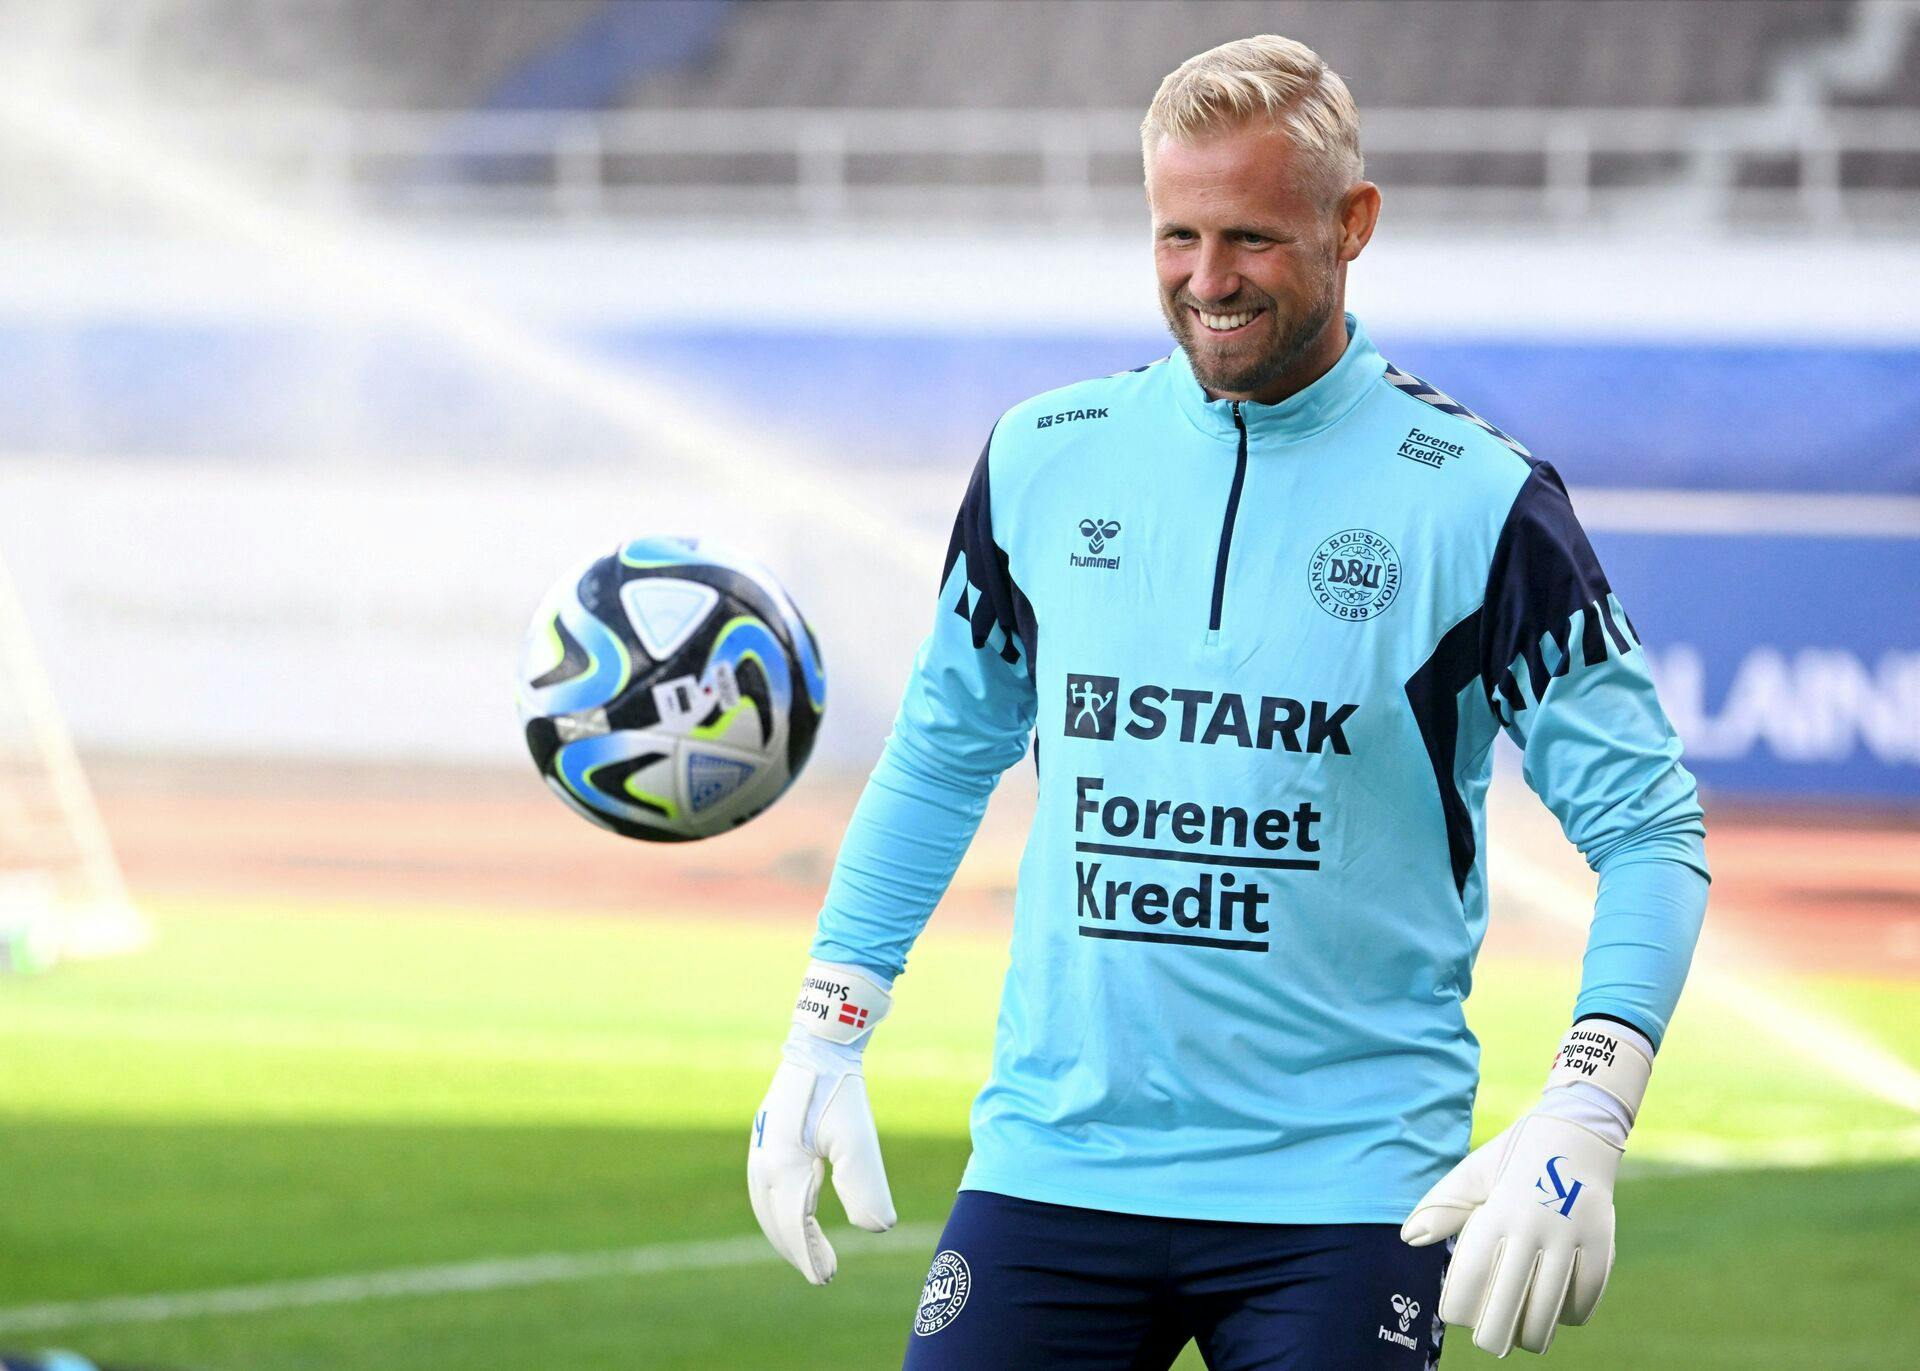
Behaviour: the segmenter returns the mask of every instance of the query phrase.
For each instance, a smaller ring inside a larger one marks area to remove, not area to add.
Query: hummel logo
[[[1104,520],[1087,518],[1079,521],[1078,532],[1088,539],[1089,555],[1083,556],[1077,553],[1070,553],[1070,564],[1075,567],[1087,567],[1112,570],[1117,569],[1120,559],[1116,556],[1104,556],[1108,542],[1118,536],[1122,528],[1118,521],[1109,519]]]
[[[1117,521],[1109,520],[1099,521],[1091,519],[1083,519],[1078,526],[1081,534],[1089,539],[1089,551],[1097,555],[1103,551],[1106,541],[1117,536],[1121,530],[1121,526]]]
[[[1099,419],[1108,417],[1109,411],[1108,406],[1089,409],[1076,409],[1038,417],[1036,428],[1044,429],[1057,424],[1062,424],[1089,419]]]
[[[1408,1331],[1413,1319],[1417,1318],[1421,1308],[1418,1301],[1411,1300],[1401,1294],[1395,1293],[1391,1302],[1395,1312],[1399,1318],[1399,1327],[1402,1332]]]
[[[1391,1330],[1383,1324],[1377,1327],[1377,1338],[1411,1350],[1417,1350],[1418,1342],[1409,1332],[1412,1322],[1419,1314],[1421,1307],[1418,1301],[1414,1301],[1399,1293],[1395,1293],[1391,1300],[1391,1306],[1398,1321],[1398,1331]]]

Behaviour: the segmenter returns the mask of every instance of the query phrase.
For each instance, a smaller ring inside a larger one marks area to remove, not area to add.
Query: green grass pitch
[[[935,929],[925,938],[868,1065],[904,1234],[844,1246],[841,1278],[819,1291],[760,1251],[743,1188],[746,1127],[770,1071],[808,931],[798,924],[603,919],[201,904],[155,910],[159,941],[140,955],[0,983],[0,1348],[70,1347],[101,1360],[190,1371],[331,1371],[382,1367],[783,1368],[796,1363],[896,1367],[932,1241],[966,1156],[965,1109],[984,1068],[1004,943],[996,934]],[[1790,1368],[1899,1365],[1919,1346],[1920,1119],[1779,1048],[1707,996],[1685,1003],[1665,1050],[1620,1190],[1620,1265],[1593,1326],[1564,1332],[1550,1355],[1559,1368]],[[572,1276],[540,1284],[215,1313],[167,1309],[108,1319],[96,1300],[502,1259],[742,1238],[696,1269]],[[1493,1132],[1534,1094],[1572,998],[1573,955],[1565,966],[1483,962],[1471,1016],[1487,1047],[1479,1125]],[[1910,1063],[1920,1059],[1920,985],[1810,978],[1763,989],[1855,1026]],[[23,1328],[24,1310],[79,1301],[65,1321]],[[1450,1340],[1446,1366],[1483,1362],[1464,1336]],[[847,1233],[830,1199],[829,1231]]]

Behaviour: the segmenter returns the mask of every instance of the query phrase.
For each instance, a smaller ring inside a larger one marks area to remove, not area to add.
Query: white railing
[[[1133,220],[1141,214],[1136,112],[770,109],[530,113],[276,113],[169,122],[168,130],[284,190],[359,209],[399,214],[481,214],[572,219],[697,216],[845,225],[878,219],[1100,221]],[[1398,199],[1479,221],[1515,218],[1538,224],[1593,224],[1649,214],[1724,225],[1920,227],[1920,111],[1826,111],[1813,118],[1767,107],[1717,110],[1375,109],[1364,114],[1363,136],[1371,173]]]

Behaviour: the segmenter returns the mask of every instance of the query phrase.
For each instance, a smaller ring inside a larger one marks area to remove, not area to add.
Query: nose
[[[1230,299],[1239,289],[1239,277],[1230,245],[1215,241],[1203,242],[1187,285],[1189,294],[1203,303],[1216,304]]]

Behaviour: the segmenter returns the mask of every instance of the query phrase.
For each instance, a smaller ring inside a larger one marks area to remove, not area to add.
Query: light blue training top
[[[1660,1040],[1684,979],[1706,904],[1702,810],[1634,633],[1551,467],[1430,385],[1387,364],[1349,315],[1349,343],[1335,369],[1277,406],[1210,400],[1181,352],[1140,370],[1068,386],[1017,405],[999,420],[968,485],[951,540],[936,614],[890,737],[844,839],[813,949],[816,956],[896,976],[976,829],[991,789],[1034,739],[1039,805],[1022,861],[991,1075],[972,1110],[973,1155],[962,1185],[1040,1201],[1173,1217],[1264,1222],[1396,1222],[1467,1149],[1479,1051],[1462,1013],[1487,918],[1485,796],[1501,727],[1523,748],[1525,777],[1601,877],[1575,1016],[1608,1015]]]

